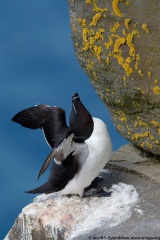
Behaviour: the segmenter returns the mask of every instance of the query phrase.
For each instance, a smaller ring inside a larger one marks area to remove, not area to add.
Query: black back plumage
[[[42,185],[41,186],[29,191],[26,191],[26,193],[36,194],[39,193],[43,193],[48,194],[52,192],[57,192],[62,190],[67,184],[75,175],[78,171],[80,166],[79,165],[75,155],[73,155],[71,154],[73,153],[69,154],[65,160],[66,161],[63,161],[61,165],[59,165],[54,162],[53,163],[50,173],[48,181]]]

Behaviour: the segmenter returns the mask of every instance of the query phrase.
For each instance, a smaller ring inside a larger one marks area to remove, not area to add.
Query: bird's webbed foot
[[[100,176],[96,177],[92,182],[93,184],[96,183],[100,182],[104,179]]]
[[[102,188],[101,190],[96,192],[90,193],[84,192],[83,198],[88,197],[110,197],[112,193],[113,192],[108,192],[103,190]]]

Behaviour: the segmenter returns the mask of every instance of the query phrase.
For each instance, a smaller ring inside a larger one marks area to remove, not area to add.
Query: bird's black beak
[[[76,114],[77,114],[77,111],[80,100],[80,98],[78,94],[79,93],[75,93],[72,97],[73,108]]]

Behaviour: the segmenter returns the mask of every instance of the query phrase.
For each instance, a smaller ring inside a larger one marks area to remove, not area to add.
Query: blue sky
[[[34,105],[38,103],[42,103],[59,106],[65,109],[68,121],[71,108],[71,97],[75,91],[79,93],[83,102],[92,115],[100,118],[107,124],[112,141],[114,151],[127,142],[117,132],[105,106],[97,96],[87,76],[76,60],[70,35],[69,16],[67,1],[50,0],[46,1],[42,0],[29,0],[25,1],[19,0],[4,0],[0,2],[0,103],[0,134],[1,142],[0,147],[1,157],[0,180],[1,199],[0,210],[1,215],[0,222],[0,239],[3,239],[13,224],[15,219],[21,211],[23,207],[31,202],[35,195],[28,195],[23,192],[37,186],[47,181],[49,171],[37,182],[37,175],[42,164],[50,150],[44,139],[42,132],[39,130],[35,131],[23,128],[15,123],[11,122],[11,118],[18,112],[23,109]]]

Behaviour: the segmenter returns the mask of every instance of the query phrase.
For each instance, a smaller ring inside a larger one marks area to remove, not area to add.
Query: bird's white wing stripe
[[[42,129],[44,136],[45,139],[49,147],[52,149],[52,148],[46,138],[43,127]]]
[[[60,153],[62,155],[64,159],[63,160],[73,151],[74,151],[73,145],[72,142],[74,134],[71,134],[69,137],[64,139],[61,143],[56,149],[57,155],[56,153],[57,157]],[[56,156],[55,157],[56,159]]]
[[[53,160],[53,158],[56,164],[61,164],[72,151],[74,151],[74,148],[72,146],[72,141],[74,134],[72,134],[67,138],[65,138],[57,148],[53,149],[45,161],[42,167],[38,176],[38,178],[44,173]]]

